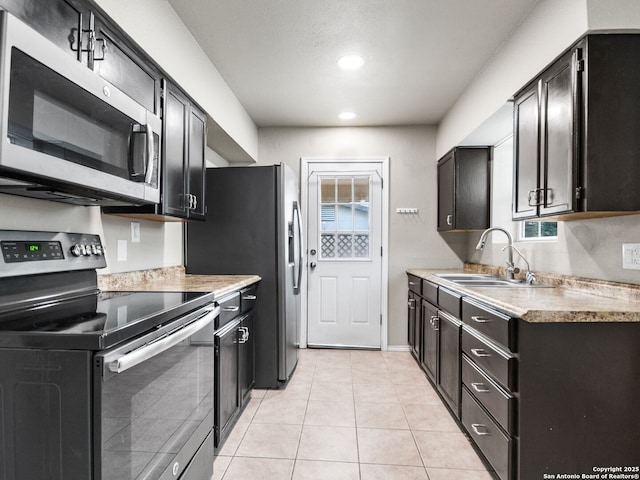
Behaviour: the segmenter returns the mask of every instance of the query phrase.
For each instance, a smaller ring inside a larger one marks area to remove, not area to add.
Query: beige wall
[[[388,338],[389,346],[406,345],[406,269],[410,267],[459,267],[463,264],[456,251],[466,255],[466,238],[457,237],[447,244],[435,230],[436,211],[435,128],[427,126],[407,127],[335,128],[259,128],[259,156],[261,163],[268,164],[282,162],[288,164],[299,174],[300,157],[341,157],[390,156],[389,195],[390,199],[389,240],[389,322]],[[403,207],[414,207],[419,209],[419,215],[396,214],[395,209]],[[303,213],[306,200],[301,199]]]

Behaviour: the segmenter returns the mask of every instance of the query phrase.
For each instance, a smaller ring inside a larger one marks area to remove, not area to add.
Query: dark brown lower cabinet
[[[412,291],[409,291],[408,296],[408,343],[412,354],[417,361],[420,362],[421,350],[421,324],[422,320],[421,315],[421,303],[422,299],[419,295]]]
[[[439,323],[438,312],[436,307],[426,300],[422,300],[422,352],[421,365],[424,371],[435,385],[437,382],[438,344],[439,337],[438,333]]]
[[[214,393],[214,443],[216,448],[220,448],[228,436],[248,400],[255,381],[255,349],[253,331],[255,313],[252,311],[245,315],[238,317],[215,332],[214,339],[215,352]]]
[[[415,323],[419,317],[421,353],[418,362],[477,450],[497,480],[536,480],[556,478],[595,478],[599,468],[612,467],[620,473],[640,476],[640,411],[638,399],[640,394],[640,323],[584,322],[532,323],[513,317],[480,300],[438,287],[438,307],[420,296],[421,305],[412,323],[412,342],[416,342]],[[461,304],[459,317],[449,314],[456,311]]]
[[[562,473],[581,475],[594,475],[597,467],[616,467],[628,475],[640,475],[640,381],[640,324],[631,322],[627,323],[533,323],[518,321],[519,361],[519,385],[517,439],[517,470],[511,478],[521,480],[538,480],[547,475]]]
[[[438,390],[457,418],[460,417],[459,406],[460,408],[460,338],[462,325],[461,321],[441,310],[438,313],[439,322],[438,363]]]

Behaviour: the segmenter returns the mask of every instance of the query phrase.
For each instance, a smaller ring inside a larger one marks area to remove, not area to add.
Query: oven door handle
[[[141,347],[128,353],[109,363],[108,366],[109,370],[114,373],[121,373],[165,351],[189,337],[213,322],[214,318],[220,314],[220,306],[208,310],[206,314],[201,318],[169,335],[154,342]]]

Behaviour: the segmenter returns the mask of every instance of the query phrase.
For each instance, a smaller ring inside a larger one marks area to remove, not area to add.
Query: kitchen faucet
[[[515,267],[513,256],[514,249],[525,262],[527,266],[526,281],[529,284],[533,284],[536,280],[535,274],[531,271],[529,263],[522,253],[520,251],[513,243],[513,238],[509,231],[501,227],[490,227],[483,232],[476,246],[476,250],[483,250],[489,233],[493,231],[502,231],[507,237],[508,243],[502,250],[508,249],[507,272],[507,278],[511,281],[515,281],[515,274],[521,271]]]

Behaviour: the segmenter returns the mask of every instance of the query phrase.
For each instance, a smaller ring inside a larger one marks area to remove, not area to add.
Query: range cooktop
[[[73,298],[39,303],[17,310],[0,314],[0,347],[54,348],[102,350],[171,321],[213,300],[213,294],[192,292],[97,292]]]

